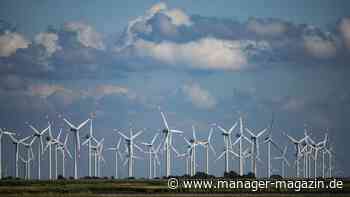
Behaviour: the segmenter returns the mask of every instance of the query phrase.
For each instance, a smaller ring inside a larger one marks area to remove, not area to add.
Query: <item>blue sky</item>
[[[113,127],[126,131],[131,123],[137,128],[147,128],[138,141],[150,140],[157,130],[163,127],[158,109],[158,105],[165,111],[172,125],[186,131],[186,136],[191,136],[191,125],[197,125],[199,137],[206,137],[213,121],[228,128],[238,119],[238,113],[244,114],[246,126],[258,130],[268,126],[274,112],[276,125],[273,134],[280,144],[290,149],[289,159],[293,161],[292,146],[282,134],[286,132],[294,136],[302,136],[305,125],[312,130],[312,137],[317,141],[322,140],[326,131],[330,134],[330,144],[336,152],[336,174],[348,176],[350,172],[345,168],[350,162],[346,154],[349,124],[346,117],[350,115],[349,67],[350,53],[350,19],[346,11],[350,8],[349,1],[218,1],[214,4],[210,1],[33,1],[0,1],[0,103],[0,117],[1,127],[16,129],[23,137],[32,133],[24,123],[29,122],[39,127],[45,128],[48,116],[53,122],[56,130],[61,127],[67,129],[59,117],[63,116],[78,122],[88,118],[90,113],[95,113],[96,137],[106,139],[106,146],[115,142],[118,137],[113,131]],[[107,162],[104,172],[105,176],[113,175],[112,155],[106,151]],[[221,135],[215,130],[214,147],[219,151],[223,149]],[[13,155],[5,153],[9,174],[13,174]],[[182,137],[177,136],[174,141],[179,150],[184,151],[185,143]],[[217,166],[224,166],[220,160],[211,167],[211,174],[222,175],[221,171],[215,171]],[[144,166],[137,164],[136,176],[146,176]],[[175,174],[183,173],[181,161],[175,160]],[[259,167],[259,176],[266,176],[266,166]],[[261,144],[262,160],[266,159],[266,146]],[[11,152],[13,148],[7,138],[4,147]],[[232,161],[232,169],[237,171],[237,161]],[[82,166],[81,175],[86,174],[86,166]],[[278,163],[274,162],[276,174],[279,169]],[[87,157],[81,157],[83,163]],[[292,175],[291,169],[287,172]]]

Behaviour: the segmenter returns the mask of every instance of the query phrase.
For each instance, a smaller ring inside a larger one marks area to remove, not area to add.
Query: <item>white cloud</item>
[[[137,40],[135,43],[136,54],[142,57],[150,57],[162,62],[173,65],[184,65],[196,68],[214,70],[218,69],[223,70],[239,70],[247,64],[247,60],[245,55],[241,49],[241,43],[238,41],[230,41],[211,38],[204,38],[199,40],[186,43],[162,42],[158,43],[142,40]]]
[[[6,32],[5,34],[1,35],[0,36],[0,57],[7,57],[13,54],[19,49],[27,48],[29,46],[30,42],[26,40],[23,36],[15,32]]]
[[[46,98],[50,96],[56,92],[59,91],[64,91],[68,90],[64,87],[59,85],[41,84],[37,84],[29,87],[29,94],[33,96],[38,96],[42,98]]]
[[[171,20],[174,25],[178,26],[185,25],[183,26],[188,26],[192,25],[192,21],[191,21],[189,16],[183,11],[180,9],[170,9],[172,10],[167,10],[163,12],[171,19]]]
[[[44,32],[46,33],[38,33],[40,34],[36,35],[35,40],[36,43],[43,46],[46,50],[49,55],[51,55],[57,51],[57,50],[61,50],[62,48],[58,43],[58,39],[59,39],[57,34],[53,33],[48,33]]]
[[[196,107],[204,109],[210,109],[216,106],[216,101],[214,97],[210,94],[210,92],[202,88],[197,84],[187,84],[182,87],[183,92],[187,97]]]
[[[340,23],[339,25],[339,29],[344,40],[345,44],[345,45],[349,50],[350,48],[350,18],[343,18]]]
[[[331,58],[335,56],[337,51],[336,46],[336,45],[332,40],[324,39],[318,36],[314,36],[316,35],[312,36],[305,36],[304,39],[304,47],[306,52],[313,57],[321,59],[326,59]]]
[[[248,23],[247,24],[247,28],[248,30],[256,33],[257,34],[263,35],[266,36],[271,36],[280,35],[287,31],[287,25],[280,21],[269,21],[271,20],[265,21],[259,20],[252,18],[254,19],[249,19]]]
[[[98,100],[104,97],[104,96],[113,95],[124,95],[129,96],[129,98],[133,97],[128,88],[120,86],[114,85],[100,85],[98,86],[97,86],[93,89],[89,91],[88,91],[87,95],[92,97]]]
[[[83,46],[97,49],[102,50],[106,49],[105,48],[105,46],[102,40],[102,36],[97,32],[95,30],[92,26],[86,24],[81,22],[69,22],[64,25],[65,30],[70,31],[77,32],[78,40]]]

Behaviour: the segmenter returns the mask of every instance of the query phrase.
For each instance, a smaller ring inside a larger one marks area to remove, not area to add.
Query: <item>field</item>
[[[67,180],[45,181],[3,180],[0,181],[0,196],[17,196],[40,197],[48,196],[49,197],[62,196],[79,197],[106,196],[110,197],[117,196],[174,196],[181,196],[185,197],[190,196],[247,196],[259,196],[263,197],[272,196],[285,196],[283,197],[302,196],[350,196],[350,182],[345,180],[343,189],[334,193],[331,191],[323,191],[311,190],[307,193],[303,192],[283,191],[276,191],[272,190],[268,192],[249,192],[237,190],[238,191],[217,191],[214,193],[207,190],[183,190],[179,189],[175,190],[169,190],[167,186],[167,180],[124,180],[113,180],[109,179],[105,180],[101,179],[102,180],[81,179],[83,180]]]

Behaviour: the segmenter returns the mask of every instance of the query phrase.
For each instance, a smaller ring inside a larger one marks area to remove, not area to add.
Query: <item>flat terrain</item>
[[[182,190],[169,190],[167,186],[167,180],[141,180],[67,180],[45,181],[6,180],[0,180],[0,197],[7,196],[17,196],[40,197],[48,196],[49,197],[60,196],[83,197],[97,196],[101,197],[126,196],[135,196],[139,197],[146,196],[157,196],[161,197],[172,196],[181,196],[185,197],[190,196],[206,196],[210,197],[219,196],[247,196],[245,197],[256,196],[264,197],[273,196],[282,196],[286,197],[299,196],[350,196],[350,182],[346,181],[344,184],[344,189],[335,193],[331,192],[323,192],[312,190],[307,193],[299,192],[278,191],[264,192],[252,192],[244,193],[244,191],[220,191],[213,193],[209,191],[199,190],[194,191]]]

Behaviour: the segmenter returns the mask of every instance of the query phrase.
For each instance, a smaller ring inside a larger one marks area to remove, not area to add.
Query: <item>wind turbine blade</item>
[[[236,127],[238,123],[237,121],[229,130],[228,133],[232,133],[232,132]]]
[[[208,140],[207,138],[208,143],[210,143],[213,131],[213,128],[211,128],[209,133]]]
[[[217,161],[221,159],[224,155],[226,151],[223,151],[218,157],[218,159],[217,157],[215,161]]]
[[[240,157],[237,153],[232,150],[229,150],[230,153],[239,158]]]
[[[65,123],[66,122],[69,126],[71,128],[76,129],[78,128],[71,123],[65,118],[63,119]]]
[[[134,144],[135,148],[137,148],[139,151],[144,152],[144,150],[136,144]]]
[[[171,129],[170,132],[179,134],[183,134],[184,132],[179,130]]]
[[[92,137],[90,137],[88,138],[80,144],[82,145],[83,146],[89,142],[90,140],[91,142]]]
[[[256,137],[257,137],[250,129],[246,128],[245,127],[245,131],[249,133],[251,136]]]
[[[214,148],[211,144],[208,144],[208,145],[215,156],[217,154]]]
[[[31,135],[29,136],[28,136],[24,138],[19,140],[19,143],[22,143],[31,137],[33,136]]]
[[[160,111],[163,121],[164,124],[167,130],[170,130],[165,116],[163,112],[161,111]]]
[[[39,154],[43,154],[45,152],[43,151],[44,147],[42,136],[38,137],[40,138],[40,145],[38,146],[41,146],[41,153],[37,153]]]
[[[188,138],[184,137],[185,142],[190,146],[191,146],[191,143],[186,139]]]
[[[192,125],[192,132],[193,140],[196,141],[197,141],[196,134],[195,126]]]
[[[158,136],[158,133],[156,133],[153,138],[150,144],[151,145],[153,145],[155,141]]]
[[[56,139],[59,143],[59,141],[62,131],[62,128],[60,128],[59,133]]]
[[[40,135],[40,133],[34,126],[30,125],[28,126],[38,135]]]
[[[18,143],[18,140],[12,135],[9,136],[11,140],[15,143]]]
[[[121,142],[121,138],[119,138],[116,148],[117,149],[119,149]]]
[[[121,135],[124,139],[129,140],[131,139],[122,133],[118,131],[119,135]]]
[[[179,153],[174,146],[171,146],[172,150],[177,154],[175,155],[179,155]]]
[[[125,166],[129,160],[129,158],[128,158],[124,161],[123,166]]]
[[[259,137],[264,134],[267,130],[267,128],[264,129],[257,134],[257,137]]]
[[[221,130],[223,133],[228,134],[228,133],[225,129],[218,125],[217,128],[218,126],[219,130]]]
[[[87,124],[90,120],[91,119],[88,119],[86,120],[80,124],[77,128],[79,130],[80,129]]]
[[[131,135],[131,139],[133,139],[137,137],[138,136],[143,133],[143,130],[140,130],[139,132],[132,136]]]

